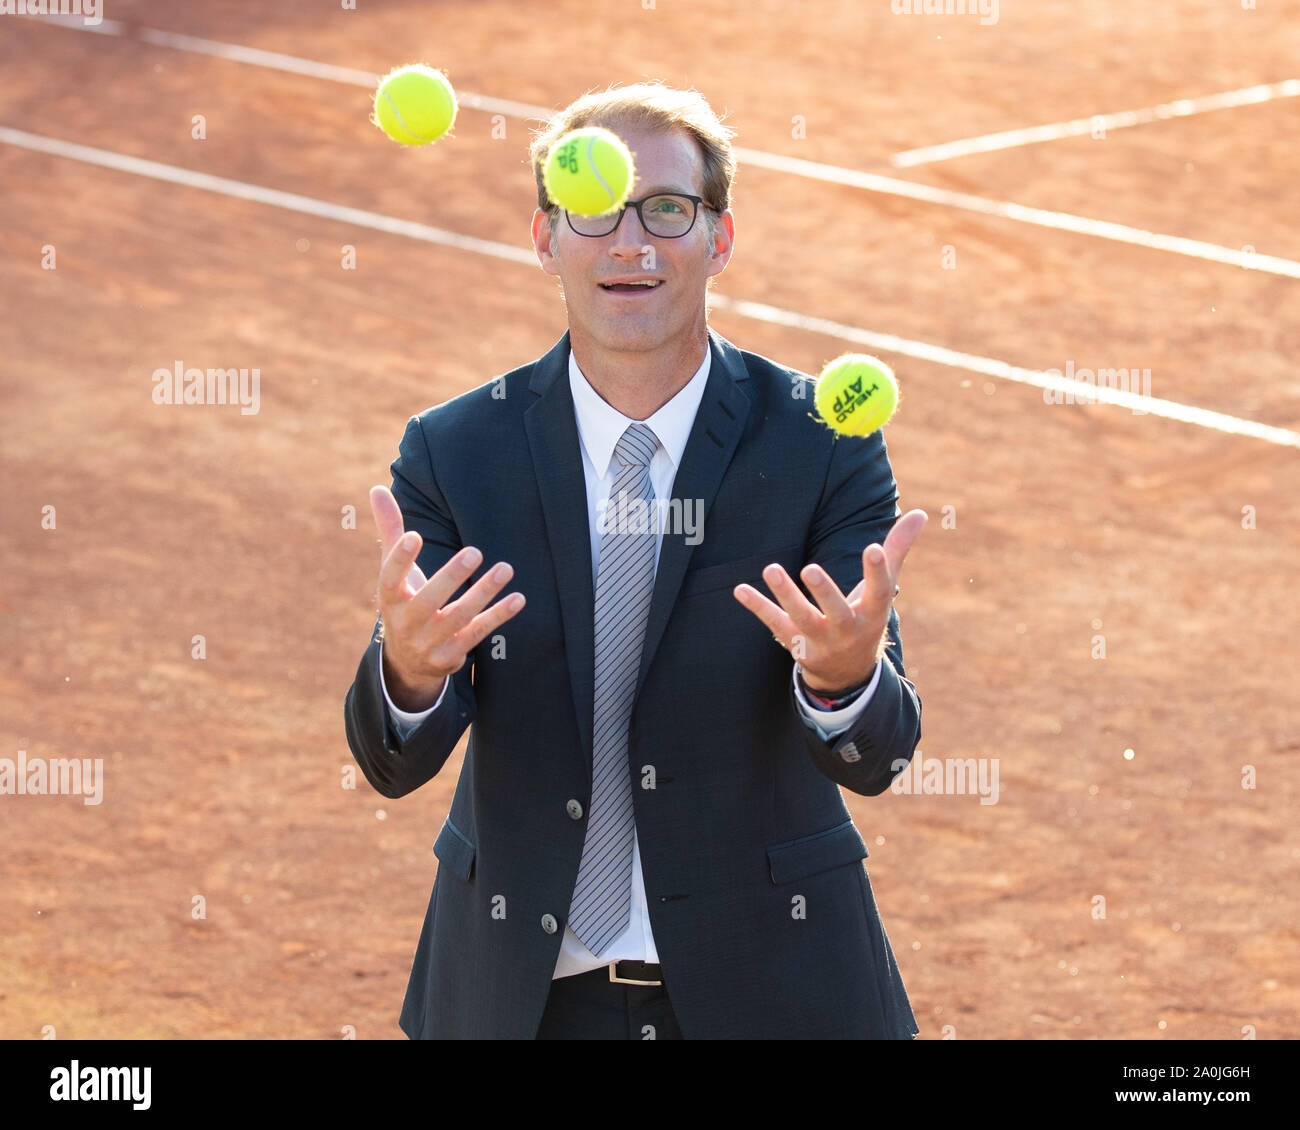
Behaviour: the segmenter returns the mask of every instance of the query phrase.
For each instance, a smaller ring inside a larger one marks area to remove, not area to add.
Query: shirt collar
[[[569,377],[580,439],[598,476],[604,478],[608,471],[616,445],[629,425],[636,422],[615,409],[596,392],[579,368],[570,348],[569,355]],[[643,422],[653,430],[676,470],[679,465],[704,392],[711,363],[711,346],[706,343],[705,355],[700,366],[690,380],[678,393]]]

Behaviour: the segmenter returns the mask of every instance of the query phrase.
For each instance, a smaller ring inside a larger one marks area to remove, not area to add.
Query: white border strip
[[[1292,278],[1300,278],[1300,262],[1142,230],[1124,225],[988,199],[903,180],[735,146],[734,153],[740,162],[792,175],[979,213],[1007,220],[1109,240]],[[86,27],[76,22],[46,18],[43,22],[62,27],[140,39],[147,42],[297,74],[373,88],[382,76],[272,52],[148,28],[131,29],[127,25],[105,19],[100,26]],[[548,120],[554,111],[518,102],[458,91],[458,99],[463,106],[530,120]]]
[[[1094,134],[1099,129],[1104,133],[1112,130],[1292,97],[1300,96],[1300,79],[1290,79],[1279,82],[1176,101],[1142,109],[1095,115],[1090,117],[995,133],[899,152],[891,157],[891,165],[901,168],[1064,138]]]
[[[730,299],[710,292],[709,304],[751,319],[820,334],[945,366],[1061,391],[1222,432],[1264,440],[1271,443],[1300,448],[1300,433],[1162,400],[1106,388],[920,342],[808,316],[759,303]],[[0,127],[0,142],[121,172],[211,192],[536,267],[535,252],[492,241],[468,237],[431,226],[108,151]]]

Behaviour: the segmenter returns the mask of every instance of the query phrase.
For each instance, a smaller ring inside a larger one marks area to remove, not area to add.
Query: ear
[[[712,277],[721,274],[726,267],[734,250],[735,231],[733,212],[729,209],[719,216],[715,225],[709,262],[706,276]]]
[[[558,276],[560,272],[557,264],[558,248],[554,246],[558,241],[558,229],[556,234],[557,238],[553,239],[548,214],[545,210],[539,208],[534,211],[531,228],[533,244],[542,269],[545,273]]]

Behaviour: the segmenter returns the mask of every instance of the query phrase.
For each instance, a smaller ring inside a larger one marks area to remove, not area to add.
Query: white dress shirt
[[[586,484],[594,591],[598,569],[601,538],[600,513],[616,477],[617,465],[612,465],[615,446],[628,426],[635,422],[608,404],[589,384],[569,351],[569,374]],[[634,830],[630,918],[627,929],[599,955],[594,955],[566,925],[554,978],[584,973],[618,960],[659,961],[652,934],[637,837]],[[671,498],[671,489],[704,392],[711,364],[711,351],[706,347],[702,364],[688,383],[669,401],[644,421],[660,441],[648,470],[657,501]],[[806,721],[825,741],[848,728],[867,705],[880,679],[880,662],[867,688],[846,706],[832,711],[813,706],[805,697],[797,679],[798,663],[792,673],[796,699]],[[442,703],[451,682],[449,678],[437,703],[417,714],[397,709],[384,686],[383,691],[396,730],[405,739]],[[663,531],[661,523],[657,533],[656,564]],[[379,667],[382,681],[382,643]]]

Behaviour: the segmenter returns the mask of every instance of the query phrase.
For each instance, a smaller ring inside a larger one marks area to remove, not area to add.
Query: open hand
[[[799,573],[818,603],[814,607],[780,564],[770,564],[762,575],[780,604],[772,602],[747,583],[733,589],[735,597],[770,629],[775,637],[801,664],[803,681],[812,691],[835,690],[868,682],[884,645],[884,638],[903,560],[929,517],[919,508],[901,516],[891,529],[883,546],[873,543],[863,550],[863,578],[846,597],[831,577],[817,564],[806,565]]]
[[[488,634],[518,612],[526,602],[523,594],[515,592],[483,611],[514,574],[509,563],[499,562],[454,602],[447,603],[452,594],[473,574],[483,556],[475,547],[465,547],[427,580],[416,562],[423,541],[417,532],[405,532],[400,508],[388,487],[374,486],[370,493],[372,511],[382,544],[378,589],[379,608],[384,627],[383,661],[385,685],[396,706],[415,713],[436,703],[448,676],[461,669],[469,652]]]

